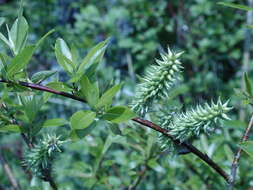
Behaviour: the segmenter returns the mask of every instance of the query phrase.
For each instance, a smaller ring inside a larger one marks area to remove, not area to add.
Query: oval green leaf
[[[96,113],[95,113],[91,111],[79,111],[75,113],[74,113],[70,119],[71,128],[74,129],[83,129],[88,127],[94,120],[96,116]]]
[[[54,119],[50,119],[45,121],[43,125],[44,128],[49,127],[55,127],[62,126],[68,123],[65,119],[60,118],[56,118]]]
[[[127,107],[125,106],[116,106],[112,108],[107,111],[102,117],[102,119],[109,121],[113,123],[119,123],[127,121],[137,116],[136,115],[136,114]]]
[[[17,133],[21,132],[20,127],[17,125],[5,125],[7,126],[0,127],[0,132],[17,132]]]

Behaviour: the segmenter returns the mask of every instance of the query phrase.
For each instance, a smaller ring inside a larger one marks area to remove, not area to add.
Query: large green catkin
[[[203,132],[208,133],[213,129],[215,125],[211,125],[216,123],[218,119],[229,119],[229,118],[226,114],[226,113],[233,108],[229,107],[228,106],[228,100],[227,102],[223,104],[219,99],[217,103],[215,105],[212,101],[211,105],[209,105],[207,103],[203,106],[198,105],[195,109],[189,110],[185,112],[176,114],[172,117],[170,116],[162,118],[161,119],[161,126],[166,129],[169,130],[169,133],[181,141],[184,141],[192,137],[197,136],[203,131]]]
[[[183,52],[177,53],[173,53],[168,47],[168,52],[164,54],[161,54],[161,56],[162,60],[156,60],[157,65],[153,65],[148,68],[146,74],[143,78],[143,82],[137,86],[137,88],[135,98],[132,104],[132,109],[139,114],[143,116],[147,113],[154,100],[167,97],[170,90],[175,82],[177,78],[177,74],[181,72],[182,67],[179,58]]]
[[[61,141],[58,136],[52,135],[53,136],[47,135],[49,136],[44,136],[44,138],[30,150],[27,153],[25,157],[23,162],[26,167],[31,170],[33,174],[37,176],[38,177],[43,178],[47,177],[44,175],[48,172],[50,173],[52,170],[52,162],[55,157],[56,152],[61,152],[60,148],[61,146],[65,141]]]

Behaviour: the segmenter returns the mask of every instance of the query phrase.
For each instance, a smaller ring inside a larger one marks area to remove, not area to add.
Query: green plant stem
[[[242,149],[240,146],[235,154],[234,159],[232,163],[231,170],[231,177],[229,181],[228,188],[228,190],[232,190],[234,186],[236,180],[236,176],[239,162],[242,150]],[[250,120],[250,121],[247,128],[245,130],[243,135],[241,139],[241,143],[242,143],[246,142],[249,136],[249,134],[253,126],[253,113]]]
[[[170,136],[169,131],[149,121],[145,120],[141,118],[133,118],[132,120],[142,125],[150,128],[165,135],[173,141],[174,143],[185,147],[207,164],[216,171],[219,175],[223,177],[226,182],[228,183],[230,178],[228,174],[216,163],[206,154],[203,153],[198,149],[192,145],[188,143],[184,142],[180,142],[180,140],[175,139],[171,134]],[[58,91],[41,85],[24,82],[20,81],[18,82],[14,82],[3,79],[0,79],[0,82],[15,85],[19,85],[33,89],[41,91],[44,91],[52,93],[58,95],[76,100],[82,102],[86,102],[85,100],[72,94]]]

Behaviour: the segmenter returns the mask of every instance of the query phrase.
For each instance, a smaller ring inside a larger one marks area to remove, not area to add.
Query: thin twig
[[[169,137],[173,142],[177,144],[185,147],[207,164],[212,168],[221,176],[224,178],[226,182],[229,182],[229,175],[212,160],[208,155],[203,153],[198,149],[192,145],[188,143],[184,142],[180,142],[180,140],[176,139],[171,135],[169,133],[167,130],[149,121],[139,118],[133,118],[132,120],[144,126],[148,127],[161,133]],[[41,91],[45,91],[48,92],[75,100],[86,103],[87,102],[83,99],[77,96],[73,95],[72,94],[58,91],[44,86],[21,81],[16,83],[4,79],[0,79],[0,82],[15,85],[19,85],[33,89]]]
[[[4,170],[10,182],[13,189],[16,190],[21,190],[21,188],[11,169],[9,165],[1,152],[0,153],[0,160],[2,164]]]
[[[15,83],[11,81],[3,79],[1,79],[0,82],[5,83],[11,84],[13,85],[17,84],[24,87],[28,87],[29,88],[38,90],[47,92],[55,94],[69,98],[79,101],[83,102],[84,100],[81,98],[77,96],[73,95],[72,94],[58,91],[55,90],[38,84],[34,84],[26,82],[20,81],[17,83]]]
[[[236,178],[237,171],[240,158],[242,150],[242,149],[240,146],[235,154],[234,159],[232,163],[231,170],[231,178],[228,185],[228,190],[232,190],[234,186]],[[249,136],[249,134],[252,128],[253,124],[253,113],[250,120],[250,121],[247,128],[245,130],[243,135],[241,139],[241,143],[242,143],[246,142]]]

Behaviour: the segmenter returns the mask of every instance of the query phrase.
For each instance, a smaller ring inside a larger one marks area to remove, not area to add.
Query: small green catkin
[[[132,110],[141,115],[144,116],[149,109],[152,104],[156,99],[168,97],[169,92],[175,82],[177,78],[178,73],[180,73],[183,67],[181,65],[179,58],[183,52],[173,53],[168,47],[168,53],[161,54],[162,61],[157,59],[156,60],[157,65],[153,65],[148,68],[146,74],[143,78],[143,82],[137,86],[136,94],[132,104]]]
[[[41,178],[46,178],[49,172],[50,174],[52,170],[52,165],[53,159],[54,159],[57,152],[61,152],[60,146],[66,141],[62,141],[55,135],[46,135],[48,136],[44,136],[42,140],[37,144],[31,150],[27,151],[27,153],[24,159],[23,163],[27,168],[31,170],[34,175]]]
[[[180,113],[176,114],[172,117],[169,115],[167,119],[166,117],[162,118],[160,123],[162,127],[168,130],[169,130],[169,134],[173,135],[175,138],[181,140],[179,141],[184,141],[192,137],[198,136],[201,132],[208,133],[213,129],[215,125],[211,125],[216,123],[218,119],[224,119],[229,120],[229,117],[225,114],[233,108],[227,106],[229,101],[228,101],[223,104],[220,99],[219,99],[215,105],[212,101],[211,105],[207,104],[207,102],[204,106],[198,105],[195,109],[189,110],[183,113]]]

